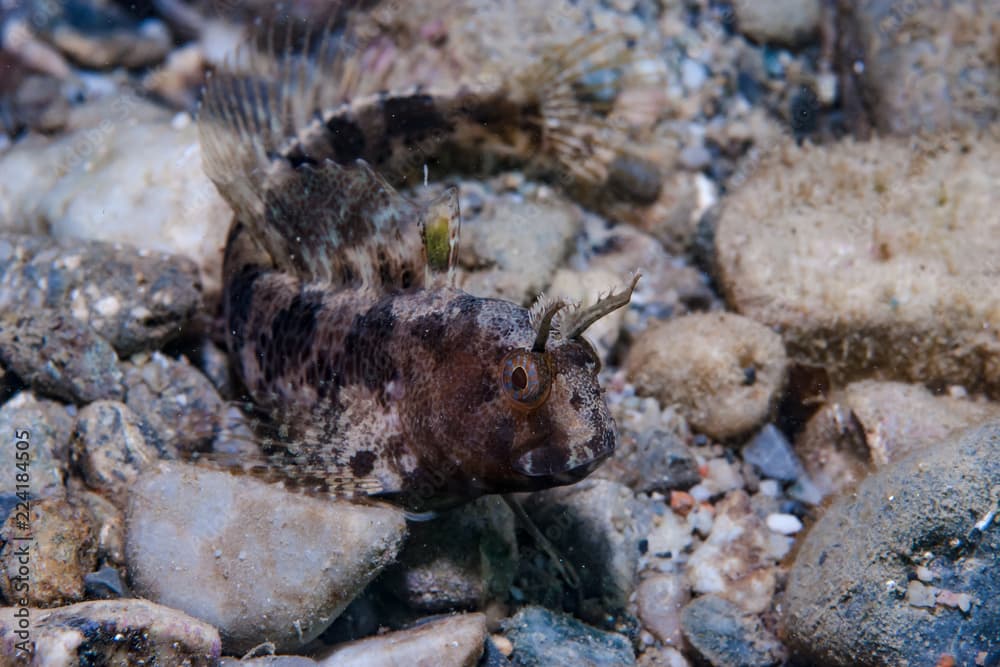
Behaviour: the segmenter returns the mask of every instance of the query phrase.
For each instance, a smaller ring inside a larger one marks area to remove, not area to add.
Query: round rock
[[[170,463],[142,475],[130,493],[126,521],[126,556],[136,594],[184,611],[219,627],[228,652],[241,653],[265,641],[273,642],[279,651],[291,650],[317,637],[384,566],[395,558],[407,530],[402,513],[391,507],[314,498],[287,492],[279,486],[221,471]]]
[[[125,383],[128,389],[127,405],[149,423],[168,450],[186,454],[203,449],[212,441],[222,425],[222,417],[225,407],[211,381],[183,357],[175,359],[155,351],[151,356],[136,355],[129,364],[124,364]]]
[[[75,403],[84,403],[100,399],[122,399],[125,394],[122,374],[115,351],[109,343],[88,326],[61,312],[45,309],[40,309],[20,316],[8,315],[0,319],[0,364],[14,372],[38,392]]]
[[[142,470],[146,469],[159,459],[157,448],[149,444],[157,438],[150,430],[147,424],[125,405],[116,401],[97,401],[86,406],[80,410],[73,434],[73,460],[82,472],[83,479],[90,488],[104,493],[121,508],[125,505],[128,491]]]
[[[57,402],[37,399],[27,390],[16,395],[0,407],[0,433],[8,434],[10,439],[6,445],[0,448],[0,495],[17,494],[18,474],[27,473],[29,491],[32,498],[38,498],[64,494],[68,444],[73,421],[65,407]],[[17,465],[25,463],[24,455],[19,452],[25,452],[30,458],[26,471]]]
[[[682,622],[684,634],[691,646],[708,664],[729,667],[767,667],[780,664],[784,656],[781,645],[773,635],[766,630],[758,617],[747,613],[736,605],[720,597],[710,594],[695,599],[686,605],[682,613]]]
[[[30,663],[52,667],[76,667],[82,664],[121,665],[208,665],[216,663],[222,653],[218,632],[210,626],[178,611],[139,599],[117,601],[90,601],[46,611],[29,610],[31,629],[27,643],[35,659]],[[0,609],[0,658],[6,664],[23,664],[28,655],[17,650],[20,607]]]
[[[1000,644],[1000,529],[994,517],[1000,502],[1000,424],[995,423],[928,447],[867,477],[851,495],[841,496],[812,528],[800,547],[789,576],[784,605],[784,636],[789,646],[808,664],[871,666],[937,664],[948,653],[956,664],[977,664],[981,657],[997,656]]]
[[[841,43],[862,50],[846,56],[852,60],[860,60],[865,66],[859,77],[877,129],[885,133],[911,134],[957,127],[966,128],[983,127],[997,119],[1000,106],[1000,80],[995,76],[997,63],[995,22],[997,7],[994,0],[965,0],[958,4],[939,2],[900,2],[896,0],[865,0],[844,4],[840,29],[846,37]],[[757,4],[760,0],[745,0],[744,5]]]
[[[0,530],[0,591],[8,601],[27,600],[31,606],[52,607],[84,599],[85,589],[84,577],[97,567],[96,542],[89,511],[81,504],[70,502],[60,497],[52,497],[30,503],[29,512],[21,512],[15,507]]]
[[[499,496],[489,496],[455,509],[432,521],[415,523],[410,526],[410,537],[400,555],[398,564],[391,568],[382,579],[396,595],[411,608],[427,612],[440,612],[458,609],[480,609],[490,600],[506,598],[516,570],[518,553],[513,513]]]
[[[960,385],[971,391],[1000,391],[1000,293],[996,288],[996,259],[1000,252],[1000,236],[996,232],[1000,192],[990,174],[1000,173],[1000,136],[984,135],[919,144],[889,137],[862,143],[848,141],[821,147],[776,146],[750,180],[728,197],[714,237],[720,285],[733,309],[782,332],[790,358],[799,364],[823,367],[837,386],[858,379],[904,380],[936,385]]]
[[[759,42],[792,45],[799,43],[813,35],[819,27],[821,12],[821,0],[734,0],[733,6],[740,32]]]
[[[76,320],[88,325],[121,355],[158,347],[181,333],[189,320],[201,306],[201,289],[196,266],[186,258],[143,251],[123,244],[73,239],[58,241],[47,237],[0,233],[0,265],[5,269],[0,275],[0,309],[21,312],[46,308],[69,313]],[[103,207],[108,203],[87,187],[86,200],[101,209],[79,215],[106,222],[112,216]],[[120,215],[130,225],[149,211]],[[212,254],[217,255],[220,242],[212,244]],[[145,189],[155,180],[143,181]]]
[[[740,435],[759,425],[767,419],[785,383],[787,362],[781,338],[771,330],[747,318],[728,313],[707,313],[686,316],[653,325],[637,337],[625,362],[626,372],[640,394],[655,396],[663,406],[676,404],[694,428],[716,438],[723,439]]]
[[[514,645],[513,662],[520,667],[547,667],[557,665],[572,665],[576,667],[625,667],[636,664],[630,641],[620,634],[600,631],[569,616],[536,606],[524,608],[504,624],[508,637]]]

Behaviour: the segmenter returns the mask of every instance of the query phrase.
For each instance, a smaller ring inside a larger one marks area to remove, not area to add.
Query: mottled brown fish
[[[235,211],[225,253],[224,299],[230,357],[253,402],[268,456],[241,464],[244,469],[311,491],[340,495],[381,495],[414,509],[441,507],[491,493],[538,489],[575,482],[588,474],[616,449],[615,427],[598,383],[599,359],[582,334],[595,320],[628,303],[635,283],[588,308],[541,300],[531,311],[506,301],[472,296],[453,287],[460,223],[457,194],[453,188],[434,201],[416,203],[393,187],[410,179],[430,157],[468,154],[497,157],[560,171],[571,188],[603,188],[619,145],[595,110],[587,109],[588,77],[617,68],[628,58],[627,47],[609,38],[589,38],[558,49],[529,71],[475,87],[460,84],[447,91],[419,86],[399,94],[378,91],[388,73],[362,69],[381,48],[377,39],[360,45],[346,38],[324,37],[300,56],[287,47],[248,54],[243,65],[217,71],[206,86],[199,122],[206,171]]]

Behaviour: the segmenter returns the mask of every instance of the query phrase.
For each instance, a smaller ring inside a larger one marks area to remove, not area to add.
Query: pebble
[[[37,74],[21,60],[10,53],[10,49],[6,48],[2,57],[6,83],[0,90],[5,110],[4,118],[0,122],[0,130],[5,130],[8,135],[15,135],[27,129],[36,132],[53,132],[62,129],[66,125],[69,109],[69,105],[63,93],[61,82],[54,77]],[[0,137],[7,136],[0,132]],[[11,92],[10,87],[16,88]]]
[[[81,106],[80,115],[93,106],[92,124],[80,122],[81,127],[46,142],[17,142],[0,159],[0,228],[52,235],[79,249],[79,238],[127,244],[143,249],[185,257],[186,261],[177,268],[188,274],[186,282],[172,287],[190,289],[195,282],[203,284],[207,295],[217,295],[221,288],[221,253],[231,211],[202,169],[196,124],[174,129],[169,114],[160,110],[153,118],[139,97],[122,91],[110,95],[108,101]],[[132,278],[130,292],[150,284],[154,290],[171,287],[159,270],[144,272],[144,280],[114,263],[115,253],[108,253],[109,269],[104,275],[108,280]],[[173,312],[156,313],[157,309],[166,309],[171,303],[157,300],[155,290],[144,303],[154,313],[133,315],[134,319],[155,321],[169,331]],[[121,318],[135,305],[123,302]],[[174,299],[174,308],[185,305],[183,300]],[[145,262],[156,262],[152,253]]]
[[[865,103],[870,106],[875,127],[881,132],[912,135],[956,128],[984,128],[997,119],[1000,106],[1000,85],[995,76],[995,35],[991,23],[996,17],[996,5],[990,0],[971,0],[957,7],[931,2],[898,3],[893,0],[874,0],[847,6],[843,24],[847,44],[861,48],[847,57],[865,63],[860,79],[865,92]]]
[[[136,68],[151,65],[161,61],[172,46],[172,39],[165,25],[159,19],[149,19],[138,22],[117,5],[93,0],[81,0],[69,6],[41,3],[28,3],[30,23],[43,38],[74,61],[86,67],[110,69],[116,67]]]
[[[8,442],[0,448],[0,494],[15,494],[18,490],[18,473],[28,472],[28,490],[31,497],[36,499],[51,496],[60,496],[65,493],[64,480],[67,474],[68,446],[73,423],[73,419],[62,404],[37,398],[29,391],[21,391],[0,407],[0,433],[7,434]],[[26,451],[31,458],[27,472],[18,467],[18,455],[19,451]],[[26,449],[19,449],[18,442],[27,442]]]
[[[226,406],[209,379],[183,357],[172,358],[157,351],[149,355],[136,355],[124,367],[128,395],[126,403],[150,425],[168,451],[187,455],[207,448],[221,429]]]
[[[196,267],[185,258],[141,251],[129,246],[97,241],[65,240],[0,233],[0,309],[35,316],[43,309],[53,309],[90,327],[121,355],[158,347],[178,335],[202,304]]]
[[[763,625],[757,616],[747,613],[732,603],[716,595],[706,595],[694,599],[682,610],[682,624],[684,636],[698,655],[709,664],[721,667],[767,667],[780,664],[785,656],[781,644]]]
[[[35,664],[47,667],[77,667],[82,664],[146,664],[199,666],[214,664],[220,658],[221,648],[218,632],[212,627],[176,610],[139,599],[104,601],[90,601],[45,611],[29,610],[30,632],[26,640]],[[0,608],[0,658],[20,663],[30,655],[18,650],[17,643],[25,639],[18,635],[20,607]]]
[[[1000,419],[1000,406],[993,402],[934,394],[923,386],[896,382],[860,381],[832,393],[823,408],[812,417],[797,439],[796,448],[801,454],[812,477],[826,494],[842,490],[862,479],[873,468],[898,460],[927,445],[944,440],[972,426]]]
[[[692,533],[693,528],[681,514],[669,511],[654,514],[651,528],[646,537],[647,552],[655,557],[662,557],[671,559],[678,563],[686,560],[685,552],[693,542]]]
[[[464,270],[458,279],[462,289],[476,296],[500,298],[527,305],[548,287],[557,269],[572,249],[572,243],[582,224],[581,214],[577,208],[555,192],[548,189],[544,195],[538,192],[527,196],[506,193],[490,197],[489,202],[481,211],[463,217],[460,264]]]
[[[475,667],[483,653],[486,639],[486,617],[482,614],[474,613],[427,620],[409,628],[338,646],[330,654],[319,661],[320,667],[395,667],[399,665],[418,667]]]
[[[705,66],[700,62],[690,59],[685,59],[681,64],[681,77],[683,86],[689,91],[696,91],[703,86],[708,77],[708,73]]]
[[[222,658],[219,663],[219,667],[315,667],[317,664],[316,660],[302,656],[286,655],[269,655],[265,656],[246,658],[241,660],[233,658]]]
[[[705,168],[711,164],[712,158],[711,152],[701,143],[685,147],[681,152],[679,158],[680,165],[689,170],[694,171],[698,171]]]
[[[120,508],[125,508],[129,491],[141,472],[151,467],[160,457],[161,446],[154,430],[131,409],[122,403],[114,401],[98,401],[83,407],[79,412],[74,429],[72,458],[88,487],[103,494]]]
[[[761,476],[787,482],[796,480],[805,472],[790,444],[784,434],[772,424],[766,424],[743,448],[741,452],[743,460],[753,465]]]
[[[787,361],[781,339],[777,334],[752,320],[730,313],[692,314],[652,325],[637,337],[628,353],[624,364],[628,377],[640,395],[653,395],[664,405],[677,405],[693,428],[715,438],[723,439],[740,435],[759,425],[768,418],[785,383]]]
[[[651,632],[662,643],[669,646],[683,647],[681,609],[691,600],[691,592],[683,576],[676,574],[656,574],[644,578],[637,590],[637,605],[638,615],[644,627]]]
[[[704,466],[704,478],[700,485],[706,490],[706,495],[698,493],[697,488],[692,488],[692,493],[698,500],[703,501],[715,496],[744,487],[745,481],[737,462],[731,462],[724,457],[710,459]]]
[[[114,348],[90,327],[76,320],[68,314],[50,310],[40,310],[19,315],[7,314],[0,318],[0,363],[19,377],[37,392],[72,402],[83,403],[105,398],[124,399],[123,377]]]
[[[790,571],[783,603],[783,636],[799,659],[810,664],[855,665],[861,654],[881,664],[935,664],[944,645],[957,664],[975,664],[981,651],[991,655],[1000,649],[1000,607],[991,603],[1000,597],[1000,533],[994,523],[983,529],[975,546],[965,543],[976,524],[997,510],[1000,485],[1000,424],[990,424],[923,449],[897,463],[887,465],[861,482],[852,494],[840,496],[805,536]],[[909,586],[918,565],[934,573],[934,588],[954,595],[968,595],[973,602],[966,612],[938,602],[940,593],[935,594],[933,614],[912,604],[929,605],[933,591]]]
[[[499,496],[489,496],[455,509],[432,521],[411,523],[409,537],[396,563],[387,570],[381,579],[395,595],[412,609],[433,613],[462,609],[483,609],[490,600],[505,600],[517,568],[518,550],[513,513]]]
[[[127,561],[135,594],[180,609],[219,628],[228,652],[240,653],[268,640],[280,651],[294,649],[318,636],[377,573],[396,557],[407,529],[401,512],[383,505],[368,506],[304,496],[249,478],[179,463],[161,463],[159,468],[142,475],[130,492],[126,515]]]
[[[635,657],[630,643],[624,636],[614,633],[600,631],[569,616],[537,606],[530,606],[522,609],[513,617],[504,622],[505,632],[514,645],[513,661],[519,667],[624,667],[635,664]]]
[[[99,562],[110,563],[117,567],[125,566],[125,541],[124,512],[115,503],[96,492],[89,490],[78,478],[69,478],[69,497],[88,508],[93,519],[92,523],[97,540],[97,554]]]
[[[733,7],[740,32],[758,42],[794,45],[802,42],[815,34],[819,27],[821,12],[821,0],[734,0]]]
[[[35,607],[53,607],[82,600],[85,592],[84,577],[96,568],[95,538],[92,527],[92,519],[85,507],[59,497],[50,497],[30,503],[27,514],[17,508],[8,516],[0,531],[0,590],[7,601],[27,600],[28,605]],[[21,540],[25,536],[31,536],[30,540]]]
[[[652,427],[638,433],[619,429],[619,444],[613,458],[602,466],[595,474],[623,483],[641,493],[658,491],[662,493],[688,489],[701,481],[698,463],[695,456],[676,433],[660,428]]]
[[[639,555],[639,539],[649,530],[640,525],[642,514],[631,490],[620,484],[608,480],[591,478],[570,486],[554,488],[533,494],[524,505],[527,512],[563,557],[574,564],[580,574],[582,594],[585,598],[598,598],[605,610],[624,609],[635,587]]]
[[[774,513],[768,515],[765,519],[766,525],[772,531],[784,535],[791,535],[800,531],[803,527],[802,522],[795,516],[791,514],[778,513]]]
[[[791,549],[791,538],[770,531],[763,520],[755,513],[749,496],[744,491],[734,491],[722,499],[716,506],[715,517],[708,538],[696,548],[689,558],[686,576],[693,591],[697,593],[715,593],[735,603],[748,612],[761,613],[770,607],[776,584],[777,564]]]
[[[1000,249],[1000,237],[989,232],[1000,202],[1000,192],[986,175],[1000,170],[1000,137],[984,136],[973,141],[942,139],[925,145],[888,137],[864,143],[844,142],[817,149],[808,146],[775,148],[774,160],[760,166],[753,179],[731,195],[716,228],[715,242],[720,284],[732,307],[768,326],[781,329],[790,357],[800,364],[823,367],[835,386],[862,379],[900,380],[936,385],[961,385],[970,391],[1000,391],[1000,348],[983,343],[983,331],[1000,328],[1000,302],[991,268]],[[859,231],[858,222],[873,210],[879,210],[878,223]],[[958,221],[942,233],[943,219]]]

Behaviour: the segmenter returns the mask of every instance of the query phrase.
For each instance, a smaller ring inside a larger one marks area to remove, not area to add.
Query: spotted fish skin
[[[311,492],[342,496],[379,495],[418,510],[453,505],[483,494],[540,489],[581,480],[616,449],[615,427],[598,383],[599,359],[581,333],[591,322],[627,302],[633,288],[586,309],[544,303],[532,311],[502,300],[475,297],[452,287],[461,220],[454,190],[432,202],[414,202],[400,195],[378,167],[392,174],[398,152],[432,130],[452,144],[462,144],[482,122],[486,99],[494,111],[508,109],[540,148],[552,139],[525,121],[529,99],[505,99],[503,91],[527,90],[523,84],[473,97],[461,87],[449,98],[422,93],[382,94],[347,101],[323,91],[327,77],[304,78],[300,70],[287,64],[272,70],[260,63],[248,73],[222,70],[208,85],[199,120],[206,171],[235,211],[224,260],[224,306],[230,358],[250,397],[265,455],[240,461],[240,469]],[[342,75],[350,64],[335,56],[326,69]],[[545,106],[545,99],[535,96],[533,114]]]

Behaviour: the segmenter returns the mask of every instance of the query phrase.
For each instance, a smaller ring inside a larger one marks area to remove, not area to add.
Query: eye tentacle
[[[536,331],[536,337],[531,351],[538,353],[544,352],[548,338],[553,328],[553,320],[557,313],[567,305],[562,299],[550,300],[541,295],[533,306],[529,315],[532,325]]]
[[[556,324],[557,334],[565,340],[569,340],[580,337],[586,329],[602,318],[614,311],[628,304],[641,274],[637,272],[633,276],[629,285],[619,293],[612,291],[605,296],[598,299],[596,303],[586,308],[578,306],[563,312]]]

